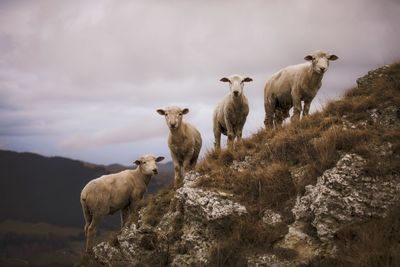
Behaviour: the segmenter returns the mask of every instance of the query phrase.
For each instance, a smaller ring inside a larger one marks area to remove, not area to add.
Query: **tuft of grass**
[[[272,249],[272,245],[286,234],[288,230],[287,226],[283,224],[278,225],[274,227],[265,225],[259,220],[254,219],[254,217],[245,217],[237,219],[237,221],[224,227],[224,229],[219,232],[220,240],[211,250],[211,254],[209,266],[246,266],[247,264],[246,255],[250,252],[254,253]],[[280,251],[274,251],[281,256],[293,257],[293,253]]]
[[[167,211],[170,205],[171,200],[174,194],[174,190],[171,188],[165,188],[160,191],[156,196],[152,196],[148,199],[148,203],[146,207],[145,213],[143,215],[143,222],[152,226],[153,226],[157,225],[160,221],[162,217]]]
[[[252,169],[247,169],[241,172],[235,171],[228,167],[219,168],[212,171],[210,176],[205,177],[197,184],[200,186],[212,188],[219,188],[232,192],[239,202],[246,203],[249,211],[259,215],[266,207],[277,208],[284,202],[290,199],[295,193],[295,186],[291,178],[288,166],[281,162],[274,162],[266,165],[260,165]]]
[[[344,262],[348,262],[350,266],[364,267],[393,266],[400,266],[400,209],[399,211],[400,202],[396,206],[395,204],[385,218],[373,219],[363,224],[361,224],[350,226],[340,231],[337,235],[337,242],[339,250],[339,259]]]

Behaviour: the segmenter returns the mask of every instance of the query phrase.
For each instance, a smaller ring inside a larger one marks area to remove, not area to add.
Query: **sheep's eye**
[[[179,116],[182,116],[182,112],[181,113],[180,111]]]
[[[146,164],[148,162],[143,161],[142,164]]]

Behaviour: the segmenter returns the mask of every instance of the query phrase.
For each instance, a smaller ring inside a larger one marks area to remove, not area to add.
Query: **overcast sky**
[[[218,81],[221,77],[236,73],[252,77],[254,82],[246,84],[245,91],[250,103],[250,112],[244,131],[246,136],[263,126],[263,86],[270,75],[288,65],[302,63],[305,55],[320,48],[340,57],[332,63],[324,78],[322,87],[313,102],[312,110],[318,110],[329,100],[337,98],[368,70],[400,59],[400,2],[396,0],[363,0],[231,1],[214,0],[206,1],[163,0],[123,1],[94,0],[90,1],[40,1],[0,0],[0,149],[34,152],[49,156],[58,155],[98,163],[114,163],[129,164],[141,154],[150,153],[170,157],[167,145],[168,130],[164,119],[154,110],[170,105],[186,106],[191,110],[185,119],[198,127],[203,137],[202,153],[213,147],[212,112],[215,105],[228,91],[228,85]]]

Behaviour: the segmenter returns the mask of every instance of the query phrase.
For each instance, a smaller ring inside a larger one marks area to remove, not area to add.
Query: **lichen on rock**
[[[295,216],[296,220],[311,220],[311,224],[316,228],[318,236],[321,241],[329,241],[338,231],[346,226],[369,219],[373,217],[384,217],[389,207],[397,201],[400,192],[398,186],[400,181],[398,177],[369,177],[362,172],[366,162],[362,157],[355,154],[345,154],[337,163],[335,167],[324,172],[324,174],[318,178],[316,185],[310,185],[306,187],[306,193],[301,197],[298,200],[292,211]]]

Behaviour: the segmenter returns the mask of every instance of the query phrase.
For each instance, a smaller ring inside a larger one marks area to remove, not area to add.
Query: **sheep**
[[[304,101],[303,116],[308,116],[310,105],[321,86],[322,79],[329,66],[329,61],[333,61],[339,58],[335,55],[319,50],[304,57],[305,60],[309,61],[302,64],[294,65],[285,68],[273,75],[266,83],[264,90],[264,96],[265,118],[264,123],[266,128],[273,127],[275,121],[275,127],[279,126],[289,115],[289,110],[294,107],[293,115],[291,121],[299,120],[302,108],[301,101]]]
[[[168,144],[173,162],[175,174],[174,183],[175,189],[179,188],[182,184],[184,174],[188,171],[194,169],[202,146],[202,140],[200,132],[192,125],[183,121],[183,116],[189,112],[189,108],[181,108],[174,106],[163,109],[157,109],[157,112],[165,117],[167,125],[170,131],[168,140]]]
[[[137,201],[142,199],[152,176],[158,173],[156,162],[162,161],[165,157],[156,157],[152,155],[144,155],[134,162],[138,167],[133,170],[125,170],[121,172],[102,176],[89,182],[83,189],[80,196],[80,201],[82,206],[85,222],[84,230],[86,241],[86,252],[89,253],[96,233],[97,227],[104,216],[113,214],[117,211],[121,210],[121,227],[123,227],[129,219]]]
[[[214,146],[216,151],[220,151],[221,133],[228,136],[228,147],[229,149],[233,148],[234,139],[240,142],[242,137],[242,132],[249,110],[248,100],[247,99],[243,92],[244,83],[252,81],[252,78],[246,77],[245,78],[239,75],[233,75],[228,77],[224,77],[219,81],[225,82],[229,82],[230,89],[230,93],[225,96],[221,102],[219,102],[214,111],[213,118],[213,129],[215,141]]]

